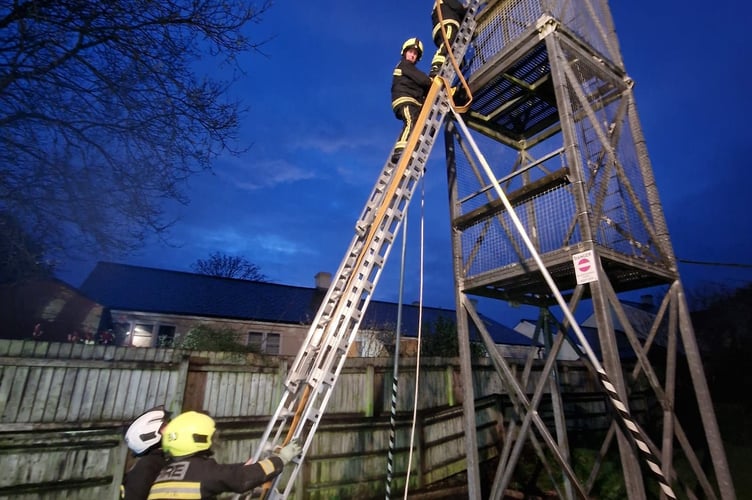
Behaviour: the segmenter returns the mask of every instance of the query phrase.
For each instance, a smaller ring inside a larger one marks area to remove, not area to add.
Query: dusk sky
[[[189,272],[191,264],[215,251],[243,256],[258,265],[271,282],[311,287],[318,271],[335,273],[354,234],[354,225],[402,126],[389,109],[391,74],[404,39],[418,35],[428,50],[418,65],[427,73],[434,48],[430,40],[432,0],[320,3],[279,0],[249,33],[255,40],[271,39],[261,48],[266,55],[249,54],[241,63],[247,73],[232,90],[248,106],[239,135],[241,143],[252,147],[240,157],[225,157],[216,162],[213,174],[200,174],[189,182],[190,205],[170,208],[180,219],[170,234],[173,248],[154,242],[135,256],[106,256],[83,263],[67,263],[59,277],[78,287],[99,259]],[[752,19],[749,9],[739,1],[717,2],[635,1],[610,3],[627,71],[634,80],[637,105],[676,256],[682,260],[752,265],[752,219],[746,181],[752,156],[752,116],[747,77],[752,47],[746,28]],[[425,305],[455,308],[443,147],[436,146],[425,179]],[[680,264],[680,272],[687,290],[709,282],[735,287],[752,280],[751,268]],[[422,189],[419,185],[409,210],[406,303],[418,299],[418,244]],[[397,301],[401,242],[397,239],[373,298],[377,300]],[[502,307],[480,311],[510,326],[530,313]]]

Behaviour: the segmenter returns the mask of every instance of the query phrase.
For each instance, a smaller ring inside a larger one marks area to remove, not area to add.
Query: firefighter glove
[[[276,453],[286,466],[294,457],[300,454],[302,449],[297,439],[293,439]]]

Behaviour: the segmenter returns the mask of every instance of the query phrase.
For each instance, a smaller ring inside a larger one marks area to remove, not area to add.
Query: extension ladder
[[[448,60],[434,80],[402,156],[396,164],[387,160],[356,224],[356,233],[350,245],[286,378],[280,402],[261,438],[253,458],[256,462],[269,455],[275,447],[284,445],[293,439],[298,439],[302,448],[301,454],[285,467],[285,472],[277,477],[260,492],[261,498],[284,499],[291,491],[355,337],[408,206],[445,118],[451,107],[451,91],[446,83],[457,77],[455,69]],[[467,14],[452,45],[455,60],[461,61],[472,39],[480,0],[471,0]],[[281,492],[277,487],[283,477],[286,481]]]

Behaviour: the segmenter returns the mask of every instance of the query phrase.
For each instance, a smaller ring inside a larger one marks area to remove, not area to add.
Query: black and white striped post
[[[404,282],[404,275],[406,254],[407,226],[407,217],[403,219],[402,238],[401,261],[400,279],[398,297],[398,310],[396,324],[394,357],[391,399],[390,428],[387,462],[387,473],[385,485],[385,499],[390,500],[391,496],[391,486],[394,470],[394,455],[396,431],[396,411],[398,388],[399,364],[400,333],[401,329]]]

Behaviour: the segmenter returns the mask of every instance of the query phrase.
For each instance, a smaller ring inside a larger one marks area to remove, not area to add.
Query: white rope
[[[422,323],[423,301],[424,254],[424,220],[425,186],[424,175],[421,179],[421,200],[420,223],[420,247],[419,270],[419,311],[418,320],[417,343],[416,365],[415,372],[415,387],[413,401],[413,411],[408,460],[406,475],[404,494],[404,499],[407,500],[409,488],[409,482],[411,470],[416,426],[419,389],[419,379],[421,356]]]

